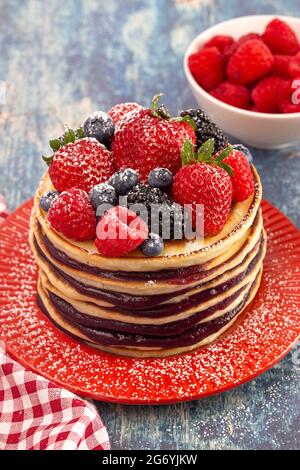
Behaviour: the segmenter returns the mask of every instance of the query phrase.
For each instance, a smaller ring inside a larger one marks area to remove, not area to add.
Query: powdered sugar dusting
[[[239,384],[260,373],[284,355],[298,338],[300,329],[299,325],[300,233],[276,210],[267,204],[263,204],[265,223],[269,240],[269,245],[265,261],[265,271],[260,290],[252,305],[227,335],[208,347],[176,357],[157,359],[136,359],[113,356],[93,349],[74,340],[59,331],[43,317],[36,304],[36,287],[37,273],[27,240],[31,203],[27,203],[5,222],[0,230],[0,255],[2,261],[0,271],[1,308],[0,319],[0,333],[9,351],[23,363],[42,374],[81,394],[104,400],[137,403],[158,403],[191,399],[218,392]]]

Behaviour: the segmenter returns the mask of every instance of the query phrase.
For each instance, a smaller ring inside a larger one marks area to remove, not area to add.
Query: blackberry
[[[153,188],[148,185],[139,183],[130,190],[127,194],[127,207],[135,212],[143,218],[148,225],[149,231],[159,235],[165,239],[181,238],[181,227],[183,227],[183,208],[179,205],[173,202],[171,198],[164,192],[158,188]],[[136,208],[132,206],[136,204],[143,204],[145,211],[136,209]],[[169,221],[170,228],[168,231],[167,222]],[[151,218],[151,212],[152,214],[152,221]]]
[[[196,129],[195,131],[197,139],[197,148],[200,148],[201,145],[209,139],[212,138],[215,140],[215,153],[227,147],[229,143],[228,138],[224,134],[222,130],[207,116],[205,112],[200,109],[191,109],[182,112],[180,116],[184,116],[188,115],[192,117],[196,125]]]

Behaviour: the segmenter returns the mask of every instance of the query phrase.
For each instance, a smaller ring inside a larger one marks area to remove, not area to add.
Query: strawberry
[[[204,44],[203,48],[216,47],[223,54],[224,50],[231,46],[234,42],[234,40],[232,36],[224,35],[215,35],[208,41]]]
[[[289,70],[289,66],[292,59],[291,56],[285,55],[274,55],[274,62],[272,70],[272,74],[274,75],[278,75],[285,78],[289,78],[290,77]]]
[[[138,103],[132,102],[126,102],[128,103],[123,103],[114,105],[108,112],[109,117],[112,119],[115,124],[117,124],[121,121],[131,112],[138,109],[142,109],[142,105],[141,107]]]
[[[233,201],[240,202],[245,200],[249,198],[254,191],[254,181],[252,172],[251,167],[244,153],[238,150],[232,149],[229,154],[229,155],[224,158],[223,162],[231,167],[232,171],[231,179],[232,183],[233,191]],[[213,157],[217,158],[218,156]]]
[[[112,149],[117,169],[132,168],[138,172],[142,181],[146,183],[149,172],[155,168],[159,167],[168,168],[173,174],[179,169],[181,162],[181,148],[185,140],[188,138],[195,144],[196,140],[196,136],[193,129],[194,123],[190,117],[186,116],[172,119],[164,106],[158,106],[158,101],[161,95],[157,95],[153,100],[153,105],[152,109],[143,109],[135,111],[129,115],[117,127],[112,144]]]
[[[144,242],[148,236],[148,226],[143,220],[132,211],[124,207],[118,206],[108,210],[100,220],[97,226],[97,237],[95,241],[95,245],[100,253],[105,256],[119,256],[127,254],[134,250]]]
[[[245,85],[253,82],[266,75],[273,67],[274,58],[269,49],[261,40],[253,39],[242,43],[231,57],[227,65],[227,73],[229,80],[235,83]]]
[[[256,108],[259,112],[270,113],[275,113],[279,112],[279,108],[278,97],[279,88],[284,80],[283,78],[276,76],[271,76],[264,78],[254,87],[252,91],[251,96]]]
[[[188,59],[188,64],[191,72],[194,78],[200,86],[202,86],[205,90],[209,91],[216,87],[223,81],[224,77],[224,73],[223,60],[221,52],[215,47],[208,47],[201,50],[196,53],[190,55]]]
[[[210,92],[211,95],[220,100],[226,103],[236,107],[245,109],[249,108],[250,104],[250,95],[249,91],[245,86],[241,85],[233,84],[229,82],[222,82],[217,88]]]
[[[101,144],[95,139],[87,138],[83,138],[60,148],[54,155],[50,162],[49,173],[52,182],[56,190],[60,192],[74,188],[78,188],[88,192],[97,184],[107,181],[114,172],[114,165],[111,153]]]
[[[182,157],[183,166],[178,171],[175,176],[173,181],[172,194],[175,201],[181,205],[192,204],[192,214],[193,228],[196,229],[196,223],[197,205],[202,204],[204,207],[204,235],[215,235],[220,232],[226,223],[230,212],[233,192],[231,179],[227,171],[231,171],[229,167],[221,161],[230,151],[231,147],[222,152],[216,160],[212,161],[212,155],[214,148],[214,139],[209,139],[200,148],[196,156],[193,151],[193,146],[191,142],[187,140],[183,146]]]
[[[291,58],[288,69],[290,77],[295,78],[299,78],[300,80],[300,52]]]
[[[278,18],[276,18],[268,24],[264,33],[262,36],[264,42],[269,48],[273,54],[294,55],[299,51],[299,42],[296,35],[286,22],[283,21]]]
[[[47,218],[52,227],[56,230],[62,233],[68,238],[81,241],[95,238],[96,234],[96,219],[95,214],[86,192],[80,189],[74,188],[63,192],[52,201]]]

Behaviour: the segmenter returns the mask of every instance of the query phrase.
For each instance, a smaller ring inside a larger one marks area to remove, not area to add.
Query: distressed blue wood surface
[[[282,14],[300,16],[299,0],[254,0],[247,2],[240,0],[98,0],[70,0],[45,2],[41,0],[0,0],[0,47],[0,79],[7,82],[6,105],[0,105],[0,191],[5,193],[11,211],[33,194],[44,168],[40,155],[48,150],[47,143],[49,138],[59,135],[64,123],[75,125],[94,109],[108,109],[111,105],[124,100],[135,100],[148,105],[151,96],[160,90],[166,93],[165,103],[175,112],[195,104],[184,77],[181,65],[183,53],[190,40],[204,28],[229,17],[258,13]],[[138,449],[198,449],[299,448],[299,386],[300,352],[297,348],[275,367],[254,381],[227,393],[196,402],[160,407],[129,407],[99,403],[98,407],[107,426],[113,448]],[[262,175],[265,197],[276,205],[300,227],[299,147],[283,151],[254,151],[256,164]]]

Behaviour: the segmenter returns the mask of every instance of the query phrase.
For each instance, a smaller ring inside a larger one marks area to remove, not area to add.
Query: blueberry
[[[112,120],[106,113],[101,111],[97,111],[92,114],[84,121],[83,126],[84,133],[86,137],[93,137],[97,139],[97,140],[108,148],[110,147],[111,141],[114,134],[114,124]]]
[[[162,238],[158,235],[154,233],[149,233],[149,238],[144,241],[140,247],[143,254],[150,257],[159,255],[163,250],[164,248],[164,242]]]
[[[59,196],[59,192],[57,191],[47,191],[40,199],[40,206],[44,211],[48,212],[52,203],[55,198]]]
[[[173,176],[171,172],[168,169],[164,168],[155,168],[149,173],[148,178],[149,185],[152,187],[161,188],[159,189],[164,189],[170,186],[172,182]]]
[[[253,164],[253,158],[252,154],[249,149],[242,144],[235,144],[234,146],[233,144],[233,149],[237,150],[243,153],[246,157],[249,163],[249,164]]]
[[[114,206],[117,202],[117,196],[114,188],[110,185],[106,183],[102,183],[93,187],[90,193],[90,199],[91,203],[95,210],[100,206],[103,204],[106,204]]]
[[[110,178],[108,182],[111,185],[115,188],[117,194],[122,195],[124,195],[131,189],[139,182],[139,177],[136,171],[130,168],[127,168],[127,169],[117,172],[113,175]]]

